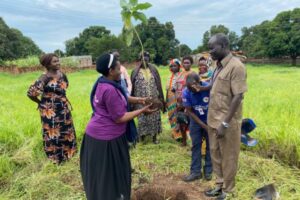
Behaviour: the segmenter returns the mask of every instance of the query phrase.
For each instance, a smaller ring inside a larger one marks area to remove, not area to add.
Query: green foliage
[[[175,49],[175,51],[177,54],[176,58],[177,57],[179,58],[187,55],[189,55],[193,52],[192,51],[189,47],[189,46],[185,44],[182,44],[178,45]]]
[[[63,50],[57,49],[53,52],[59,57],[64,57],[65,55],[66,54],[62,51]]]
[[[207,47],[206,49],[203,45],[199,45],[199,46],[191,52],[194,54],[200,53],[206,51],[207,51]]]
[[[80,65],[80,64],[79,60],[74,58],[75,57],[61,57],[60,59],[60,63],[62,67],[79,67]]]
[[[143,3],[138,4],[138,0],[129,0],[129,2],[126,2],[126,0],[120,0],[120,5],[122,9],[121,14],[122,19],[124,24],[124,33],[125,39],[127,46],[130,46],[132,42],[133,36],[134,31],[140,42],[141,47],[143,50],[143,45],[140,40],[138,34],[135,29],[134,25],[133,25],[131,20],[133,17],[136,21],[140,21],[145,24],[147,24],[148,23],[147,18],[142,12],[139,12],[139,10],[145,10],[151,7],[152,6],[149,2]]]
[[[40,64],[39,57],[37,56],[30,56],[26,58],[14,59],[16,60],[10,60],[4,61],[4,65],[6,66],[10,66],[25,67],[30,67],[39,66]]]
[[[248,56],[253,57],[268,57],[272,58],[285,57],[289,56],[292,60],[293,65],[296,65],[296,60],[297,56],[300,56],[300,8],[297,8],[291,11],[285,11],[280,13],[271,21],[265,21],[258,25],[247,28],[242,29],[243,35],[242,33],[241,42],[242,49],[246,52]]]
[[[26,58],[20,58],[20,59],[4,61],[3,64],[5,66],[15,66],[20,68],[25,67],[32,67],[39,66],[40,64],[39,57],[37,56],[30,56]],[[78,67],[79,65],[79,61],[74,59],[71,57],[61,57],[61,58],[60,62],[61,66],[75,67]]]
[[[267,42],[267,55],[270,57],[276,57],[289,56],[295,60],[300,54],[300,8],[297,8],[292,11],[287,11],[279,13],[271,23],[270,21],[270,28],[268,33],[265,37]]]
[[[91,26],[83,30],[83,32],[79,34],[79,36],[72,39],[68,40],[65,42],[66,48],[66,53],[68,56],[75,55],[88,55],[89,53],[88,49],[87,48],[86,49],[87,45],[86,43],[92,38],[98,38],[98,39],[102,38],[102,37],[110,34],[110,31],[105,28],[106,27],[100,26]]]
[[[202,47],[201,49],[209,50],[208,49],[208,42],[210,38],[214,35],[218,33],[223,33],[229,37],[230,43],[230,49],[233,50],[238,50],[239,48],[238,44],[239,40],[239,38],[235,32],[231,31],[226,27],[223,25],[214,25],[212,26],[211,26],[210,30],[205,32],[203,35]]]
[[[106,35],[101,38],[97,38],[93,37],[86,43],[86,47],[87,49],[94,59],[101,55],[101,54],[106,53],[110,50],[114,49],[118,49],[120,51],[121,57],[121,62],[124,58],[123,55],[126,50],[126,46],[123,40],[113,35]]]
[[[173,24],[171,22],[167,22],[164,24],[160,23],[155,17],[149,17],[147,25],[143,23],[137,25],[136,30],[139,35],[141,42],[143,43],[144,49],[150,52],[151,57],[153,62],[157,64],[167,64],[170,59],[179,56],[177,48],[180,42],[175,38],[175,33]],[[141,51],[142,50],[138,38],[133,38],[132,45],[128,48],[132,55],[127,59],[130,61],[136,59]]]
[[[260,33],[261,31],[261,27],[259,26],[255,26],[248,28],[246,27],[242,28],[242,33],[241,40],[242,50],[245,52],[248,57],[255,58],[261,58],[266,56],[266,49],[263,43],[264,43],[264,39],[262,34]]]
[[[23,36],[23,34],[18,30],[13,28],[9,28],[1,17],[0,18],[0,58],[3,60],[22,58],[33,55],[40,55],[42,52],[39,48],[29,37]]]

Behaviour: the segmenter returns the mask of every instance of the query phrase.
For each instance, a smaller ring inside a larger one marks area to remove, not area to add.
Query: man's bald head
[[[229,37],[222,33],[218,33],[218,34],[213,35],[210,39],[208,43],[208,47],[213,60],[217,60],[220,61],[230,53],[230,47],[229,45],[230,43],[228,38]]]
[[[218,33],[214,35],[210,38],[209,42],[214,42],[214,41],[219,44],[229,49],[229,46],[230,44],[228,36],[222,33]]]

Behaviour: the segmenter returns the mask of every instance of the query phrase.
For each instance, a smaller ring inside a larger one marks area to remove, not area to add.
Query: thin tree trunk
[[[144,50],[143,45],[138,33],[135,28],[134,26],[133,28],[134,30],[139,42],[141,46],[142,52],[142,58],[143,66],[146,67],[147,67],[144,59]]]
[[[296,66],[297,62],[297,56],[293,56],[291,57],[292,59],[292,66]]]

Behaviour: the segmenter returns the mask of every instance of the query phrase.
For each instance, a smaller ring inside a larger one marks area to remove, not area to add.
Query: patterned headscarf
[[[170,61],[170,66],[176,64],[179,66],[180,69],[182,67],[181,64],[180,60],[176,58],[172,59]]]
[[[172,74],[169,81],[169,88],[173,88],[171,87],[173,86],[175,82],[174,81],[175,74],[172,72],[171,67],[171,66],[176,65],[180,66],[179,67],[179,75],[181,72],[181,68],[182,68],[180,60],[176,58],[170,60],[170,65],[169,63],[170,70]]]

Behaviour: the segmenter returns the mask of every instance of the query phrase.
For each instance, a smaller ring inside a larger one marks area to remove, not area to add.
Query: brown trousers
[[[238,159],[240,150],[241,130],[241,124],[235,120],[233,118],[230,124],[230,127],[226,129],[225,135],[223,138],[217,139],[216,134],[217,130],[213,128],[209,127],[208,131],[211,157],[213,166],[213,171],[217,177],[216,184],[223,188],[224,192],[229,192],[229,193],[234,191],[235,183],[235,177],[237,173],[238,167]]]

